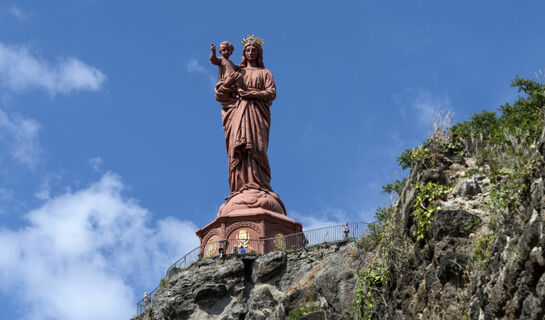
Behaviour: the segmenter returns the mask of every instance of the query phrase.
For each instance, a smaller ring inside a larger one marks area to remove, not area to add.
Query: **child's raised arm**
[[[221,60],[217,58],[216,53],[216,47],[213,43],[211,46],[210,62],[215,65],[221,65]]]

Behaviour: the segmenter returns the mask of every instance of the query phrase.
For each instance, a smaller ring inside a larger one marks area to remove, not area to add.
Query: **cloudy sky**
[[[242,37],[252,33],[265,40],[264,61],[275,77],[278,95],[272,107],[272,125],[269,150],[273,187],[286,204],[289,215],[303,223],[306,229],[352,221],[372,221],[375,209],[387,201],[380,187],[408,174],[397,167],[395,159],[403,150],[419,145],[429,134],[431,116],[441,111],[453,111],[458,122],[483,109],[492,110],[517,96],[509,84],[516,75],[543,81],[545,63],[544,20],[545,4],[541,1],[459,1],[447,3],[440,1],[273,1],[269,4],[205,1],[136,1],[128,2],[97,0],[36,1],[3,0],[0,4],[0,301],[3,319],[61,320],[98,319],[128,319],[136,313],[135,304],[146,290],[155,288],[168,265],[198,244],[194,231],[212,220],[228,191],[226,156],[219,104],[214,99],[212,90],[218,70],[208,62],[210,44],[228,40],[236,45],[232,60],[240,62]]]

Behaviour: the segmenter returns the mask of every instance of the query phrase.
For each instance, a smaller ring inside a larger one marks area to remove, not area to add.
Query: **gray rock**
[[[482,193],[482,191],[479,185],[476,180],[470,179],[465,179],[457,184],[452,191],[453,195],[455,195],[463,197],[471,197],[477,194]]]
[[[543,301],[545,301],[545,273],[543,274],[542,274],[537,284],[536,289],[536,293],[539,298]]]
[[[426,182],[431,182],[443,185],[445,185],[449,184],[449,180],[445,173],[444,172],[440,170],[435,170],[429,169],[427,170],[423,170],[422,173],[421,177],[421,181]]]
[[[522,320],[539,320],[541,316],[539,316],[542,312],[543,307],[539,298],[531,294],[526,297],[526,298],[523,303],[522,312],[520,318]]]
[[[532,183],[530,190],[532,197],[532,205],[536,208],[540,206],[540,203],[544,197],[544,185],[543,180],[541,177]]]
[[[226,295],[227,291],[225,284],[220,284],[208,283],[196,289],[195,294],[195,301],[200,302],[198,301],[213,299],[223,297]]]
[[[238,319],[240,316],[246,314],[248,311],[246,304],[237,302],[235,302],[231,308],[231,313],[234,317]]]
[[[326,313],[317,313],[312,315],[312,319],[323,319],[327,313],[327,319],[345,319],[347,311],[351,311],[355,292],[356,281],[354,271],[361,269],[365,260],[366,253],[357,248],[354,243],[341,242],[336,244],[324,244],[297,250],[293,252],[278,252],[265,255],[253,261],[246,259],[208,259],[204,262],[196,263],[173,276],[170,286],[158,290],[153,301],[151,310],[138,317],[139,320],[176,320],[181,319],[206,320],[219,319],[232,320],[241,319],[286,320],[289,310],[308,303],[322,307]],[[247,271],[251,271],[256,282],[252,281]],[[252,264],[251,270],[246,268]]]
[[[286,264],[286,259],[287,255],[286,252],[275,252],[266,254],[258,258],[254,263],[252,274],[252,281],[257,283],[258,282],[263,282],[270,279],[279,273],[283,268]]]
[[[273,311],[268,309],[265,309],[261,310],[250,310],[248,313],[246,318],[244,319],[253,320],[266,320],[271,318],[271,315],[273,315]]]
[[[457,253],[449,252],[448,251],[442,259],[440,263],[439,269],[437,273],[437,277],[441,282],[443,284],[450,282],[458,284],[465,281],[465,271],[469,261],[468,257]]]
[[[250,296],[247,303],[250,310],[274,309],[278,303],[275,297],[271,292],[271,286],[267,285],[258,285],[252,289]]]
[[[388,283],[375,289],[374,312],[372,319],[519,319],[545,319],[545,170],[535,171],[530,179],[530,192],[524,192],[516,208],[510,207],[500,214],[490,211],[488,205],[493,200],[488,192],[482,193],[490,186],[490,177],[486,176],[486,167],[474,180],[466,180],[459,183],[437,211],[429,232],[429,237],[420,243],[411,240],[415,219],[410,213],[417,191],[413,186],[416,181],[431,181],[444,184],[459,179],[462,172],[478,169],[476,160],[469,158],[459,162],[442,159],[446,155],[432,154],[429,163],[415,163],[399,198],[393,220],[386,230],[391,233],[381,245],[387,249],[387,257],[360,250],[352,243],[322,244],[287,253],[279,252],[262,256],[253,261],[205,259],[173,274],[169,286],[157,291],[150,311],[138,317],[140,320],[217,319],[234,320],[241,319],[286,320],[289,310],[311,303],[325,310],[308,315],[307,319],[348,319],[354,304],[357,282],[353,274],[368,267],[374,262],[386,263]],[[489,251],[480,247],[491,233],[494,240]]]
[[[479,217],[464,210],[438,210],[436,213],[431,227],[433,238],[439,239],[445,236],[458,237],[466,237],[476,229],[480,223],[481,219]]]
[[[236,259],[232,259],[230,260],[226,260],[225,264],[218,269],[217,272],[216,277],[219,278],[227,278],[229,277],[243,275],[244,267],[244,263],[240,260]]]
[[[318,312],[313,312],[301,318],[301,320],[325,320],[326,318],[325,312],[323,311],[316,311]]]

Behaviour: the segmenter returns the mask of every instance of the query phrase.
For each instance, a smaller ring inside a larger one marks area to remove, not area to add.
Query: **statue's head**
[[[242,44],[244,45],[243,49],[243,53],[242,60],[240,65],[244,67],[248,65],[248,60],[256,60],[256,66],[260,68],[264,68],[262,47],[264,43],[264,41],[250,34],[248,37],[242,40]]]
[[[219,51],[221,55],[225,58],[227,58],[231,55],[234,50],[234,46],[229,42],[228,41],[224,41],[220,44],[219,49]]]

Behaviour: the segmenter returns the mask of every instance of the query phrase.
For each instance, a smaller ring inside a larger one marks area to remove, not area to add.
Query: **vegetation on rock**
[[[161,278],[160,282],[159,287],[164,288],[168,287],[170,284],[169,278],[168,277],[164,277],[162,278]]]
[[[414,235],[417,241],[423,241],[433,221],[435,212],[440,209],[440,206],[436,204],[439,200],[443,199],[445,195],[452,191],[452,187],[445,186],[430,182],[421,182],[419,181],[412,186],[419,191],[411,207],[412,209],[412,215],[415,219],[415,226]]]
[[[392,204],[377,210],[368,235],[357,242],[358,247],[374,252],[373,260],[356,273],[357,281],[353,315],[358,319],[371,319],[388,318],[401,311],[404,317],[458,317],[476,319],[484,313],[485,317],[507,315],[525,318],[524,315],[545,316],[545,310],[536,307],[545,301],[540,289],[511,290],[509,295],[518,294],[522,297],[504,304],[510,299],[500,290],[508,290],[495,282],[508,282],[507,287],[530,277],[529,285],[534,286],[545,268],[545,244],[540,250],[538,246],[531,250],[536,257],[530,264],[524,260],[506,268],[515,268],[512,276],[501,275],[498,264],[502,255],[513,255],[520,259],[528,259],[531,247],[519,253],[505,246],[509,238],[521,238],[517,246],[537,245],[537,237],[513,233],[513,228],[521,228],[526,223],[542,223],[528,216],[529,199],[540,192],[535,180],[542,181],[544,164],[540,136],[544,130],[545,85],[534,81],[517,77],[511,85],[518,88],[520,94],[515,102],[502,105],[496,112],[484,111],[475,114],[468,120],[449,126],[434,126],[433,135],[421,146],[405,151],[396,159],[403,170],[412,168],[409,176],[382,187],[384,192],[392,196]],[[442,214],[461,215],[466,218],[476,217],[474,223],[430,234],[429,230],[436,221],[436,215],[444,204],[449,208]],[[492,300],[482,300],[476,294],[484,286],[496,286],[487,291]],[[476,303],[483,303],[482,309],[470,309],[470,299]],[[460,206],[465,206],[482,217],[483,221],[465,210]],[[536,273],[532,276],[521,272],[520,266]],[[465,183],[474,186],[471,192],[459,186]],[[526,296],[540,302],[522,302]],[[533,199],[532,206],[539,205],[543,200]],[[458,194],[452,195],[455,183],[459,188]],[[491,259],[495,259],[494,268],[488,268]],[[449,282],[458,290],[449,289]],[[484,191],[477,185],[483,183]],[[460,233],[460,228],[470,228]],[[543,227],[531,227],[537,231]]]
[[[214,314],[229,319],[307,319],[325,317],[333,319],[486,319],[501,318],[540,319],[545,316],[545,215],[545,164],[543,158],[544,131],[545,85],[526,79],[516,78],[511,85],[518,88],[520,95],[514,103],[501,106],[497,112],[485,111],[475,114],[468,120],[447,127],[448,113],[440,125],[434,125],[432,136],[420,146],[405,151],[396,159],[402,169],[411,169],[409,175],[383,187],[383,193],[391,195],[390,203],[376,210],[374,223],[369,225],[369,233],[354,243],[328,244],[284,252],[281,258],[272,253],[258,257],[249,269],[240,259],[200,262],[182,270],[169,281],[163,278],[151,311],[142,316],[151,319],[173,319]]]
[[[297,307],[291,310],[288,315],[288,320],[298,320],[303,318],[313,313],[321,312],[325,311],[323,309],[319,307],[312,304],[307,304],[309,305],[305,305],[298,307]]]

